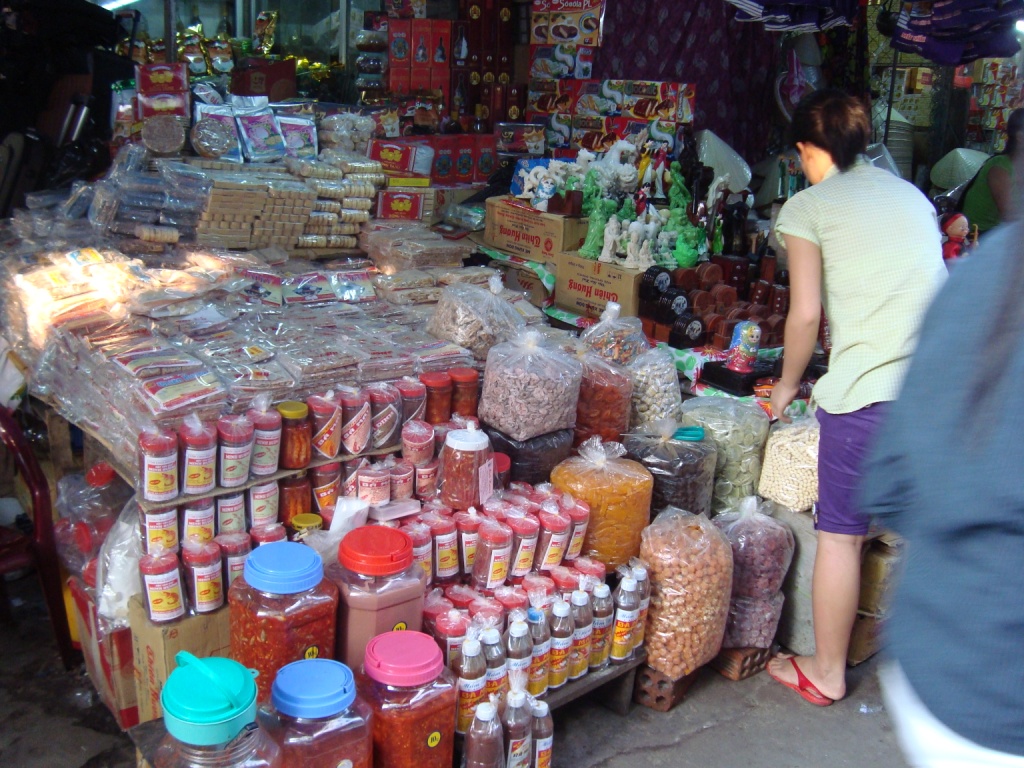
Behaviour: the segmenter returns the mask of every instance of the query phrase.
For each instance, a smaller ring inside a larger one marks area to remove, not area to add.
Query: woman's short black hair
[[[836,89],[825,89],[813,92],[803,98],[795,109],[790,130],[793,145],[799,142],[808,143],[828,152],[838,169],[844,172],[855,163],[858,156],[864,152],[872,129],[869,111],[860,99]]]

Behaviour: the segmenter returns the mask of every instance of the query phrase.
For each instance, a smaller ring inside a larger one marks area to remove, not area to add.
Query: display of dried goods
[[[650,349],[650,345],[643,331],[640,319],[635,317],[620,318],[621,306],[615,302],[609,302],[601,315],[599,322],[584,331],[580,337],[581,341],[605,360],[624,365],[630,364],[639,356]]]
[[[644,425],[666,418],[677,418],[682,402],[677,370],[672,355],[665,350],[655,349],[643,353],[630,363],[629,368],[633,381],[633,388],[631,406],[631,424],[635,427]]]
[[[444,289],[433,314],[427,324],[427,331],[436,337],[469,349],[477,360],[486,360],[488,353],[494,345],[513,339],[525,325],[523,318],[503,299],[489,290],[470,284],[454,284]],[[500,277],[497,282],[500,290]]]
[[[748,497],[741,502],[738,511],[725,513],[715,517],[714,523],[725,535],[732,545],[734,560],[733,594],[737,597],[765,599],[780,591],[793,557],[795,544],[792,532],[784,523],[759,511],[757,497]]]
[[[764,459],[758,489],[759,495],[795,511],[809,510],[818,498],[818,449],[820,429],[817,419],[812,415],[789,423],[778,422],[771,428],[765,448]]]
[[[485,430],[490,438],[494,451],[508,455],[511,463],[510,480],[536,484],[546,482],[555,466],[570,456],[573,446],[573,430],[565,429],[550,432],[522,441],[514,440],[498,430],[485,426]]]
[[[573,446],[577,447],[595,434],[605,441],[619,441],[629,427],[631,399],[633,390],[633,382],[628,370],[593,353],[588,353],[579,357],[583,370],[576,416]]]
[[[679,428],[674,420],[666,419],[625,435],[623,441],[628,456],[644,465],[654,476],[652,510],[656,512],[669,505],[697,514],[710,515],[717,451],[713,443],[705,439],[703,427]]]

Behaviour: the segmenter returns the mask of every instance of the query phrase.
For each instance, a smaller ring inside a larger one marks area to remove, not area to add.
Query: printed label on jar
[[[449,637],[445,639],[445,653],[446,665],[449,669],[453,669],[457,665],[461,658],[461,648],[462,644],[465,639],[464,635],[456,637]]]
[[[261,476],[275,473],[278,469],[281,439],[281,429],[275,430],[256,430],[254,434],[254,445],[250,468],[251,474]]]
[[[547,689],[549,673],[550,655],[550,639],[534,645],[529,672],[529,692],[535,696],[540,695]]]
[[[573,639],[569,637],[551,637],[550,664],[550,683],[553,688],[564,683],[568,676],[568,665]]]
[[[458,682],[458,697],[457,710],[456,733],[465,734],[472,722],[476,706],[484,700],[486,684],[486,678],[468,679],[459,677]]]
[[[355,472],[342,480],[341,491],[341,495],[346,498],[358,497],[358,472]]]
[[[478,532],[474,531],[459,531],[459,544],[462,560],[465,568],[464,575],[470,575],[475,561],[475,555],[479,538]]]
[[[487,572],[488,576],[486,586],[486,590],[492,590],[504,584],[508,575],[508,567],[511,550],[511,544],[509,546],[491,550]]]
[[[248,491],[250,504],[251,527],[255,528],[276,523],[278,519],[280,492],[277,480],[265,484],[251,487]]]
[[[443,534],[434,538],[434,558],[436,566],[436,577],[440,579],[450,578],[458,574],[459,568],[457,533],[453,532],[449,534]]]
[[[588,523],[574,523],[571,528],[571,536],[563,558],[565,560],[573,560],[579,557],[582,551],[583,543],[588,526]]]
[[[358,478],[358,497],[371,505],[379,505],[388,503],[390,499],[390,475],[386,471],[377,473],[360,472]]]
[[[553,744],[553,737],[547,737],[534,740],[534,757],[533,764],[534,768],[551,768],[551,764]]]
[[[413,559],[415,563],[420,565],[427,577],[428,583],[431,581],[433,574],[433,550],[431,542],[413,548]]]
[[[245,532],[244,507],[244,498],[242,494],[234,494],[217,498],[217,528],[219,534]]]
[[[415,468],[415,495],[421,499],[425,499],[434,495],[437,489],[438,467],[437,463],[432,463],[432,465]]]
[[[195,566],[190,568],[195,601],[194,609],[198,613],[211,612],[221,607],[224,601],[221,566],[217,563],[212,565],[202,566]]]
[[[208,505],[201,508],[184,508],[183,513],[183,536],[184,540],[195,539],[204,542],[213,540],[216,514],[212,499]]]
[[[494,464],[493,459],[490,459],[478,469],[479,487],[479,495],[480,503],[483,503],[490,499],[493,494],[494,478]]]
[[[633,647],[632,638],[639,616],[639,609],[629,610],[617,609],[616,612],[611,647],[611,658],[615,660],[625,660],[630,656]]]
[[[227,581],[226,588],[230,588],[236,578],[244,573],[244,564],[248,557],[248,553],[241,555],[234,555],[225,557],[225,568]]]
[[[560,564],[562,560],[569,534],[567,530],[566,532],[551,535],[546,549],[542,556],[541,565],[539,570],[548,570]]]
[[[381,448],[391,445],[394,437],[398,430],[400,415],[397,407],[393,404],[386,404],[377,414],[372,417],[372,439],[374,448]]]
[[[403,400],[403,412],[409,402],[414,402],[416,407],[404,416],[404,422],[415,420],[423,420],[425,412],[426,399],[425,395],[415,400]]]
[[[219,484],[223,487],[234,487],[244,484],[248,477],[253,444],[251,442],[243,446],[220,446],[220,463]]]
[[[179,542],[178,535],[178,516],[177,509],[172,508],[167,510],[162,510],[144,513],[146,536],[145,540],[147,553],[151,553],[157,548],[162,548],[171,551],[177,550]]]
[[[335,458],[338,454],[341,444],[341,411],[336,408],[332,415],[323,426],[313,437],[313,446],[324,458]]]
[[[343,424],[341,432],[341,440],[346,452],[352,455],[356,455],[366,450],[371,434],[371,411],[369,403],[365,403]]]
[[[410,471],[407,473],[398,473],[392,472],[390,477],[391,485],[391,500],[399,500],[410,499],[413,495],[413,484],[414,472]]]
[[[506,768],[529,768],[531,763],[532,739],[529,733],[525,737],[517,739],[510,739],[508,746]]]
[[[157,622],[169,621],[182,617],[185,612],[185,606],[182,597],[182,586],[179,572],[176,568],[172,573],[157,575],[143,575],[151,621]]]
[[[514,556],[509,576],[512,578],[520,578],[526,575],[531,571],[535,556],[538,539],[536,535],[520,540],[519,546]]]
[[[486,674],[486,678],[485,699],[507,688],[508,672],[507,663],[502,663],[501,665],[494,668],[488,667]]]
[[[152,502],[168,501],[178,496],[178,488],[177,475],[178,465],[177,454],[166,457],[153,457],[145,454],[143,464],[143,492],[144,500]]]
[[[316,503],[317,511],[321,513],[326,512],[333,517],[334,510],[341,487],[341,479],[339,475],[326,484],[319,486],[313,488],[313,496]]]
[[[593,628],[591,624],[574,630],[572,647],[571,651],[569,676],[571,680],[578,679],[588,672],[592,644],[592,638]]]
[[[184,457],[184,484],[183,493],[188,494],[199,494],[208,493],[215,488],[215,473],[216,447],[203,450],[199,450],[191,448],[186,449]]]

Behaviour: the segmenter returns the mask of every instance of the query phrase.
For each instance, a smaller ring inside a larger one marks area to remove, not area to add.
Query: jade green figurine
[[[605,227],[609,218],[616,210],[616,204],[614,200],[605,198],[597,201],[590,215],[587,235],[584,243],[579,252],[581,256],[590,259],[596,259],[600,256],[603,246]]]
[[[600,186],[597,181],[597,172],[593,169],[589,169],[584,176],[583,185],[583,192],[582,215],[589,216],[593,211],[596,201],[600,199],[601,193]]]
[[[631,223],[637,219],[636,205],[632,195],[626,195],[621,208],[618,213],[618,218],[625,224]]]

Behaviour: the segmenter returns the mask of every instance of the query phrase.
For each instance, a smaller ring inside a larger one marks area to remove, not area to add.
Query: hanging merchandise
[[[914,53],[943,66],[957,66],[982,58],[1011,58],[1020,51],[1015,25],[1024,13],[1024,1],[1010,0],[994,3],[983,0],[938,0],[934,2],[921,2],[905,3],[896,21],[896,28],[891,40],[892,47],[899,51]]]
[[[724,0],[737,9],[735,17],[737,21],[748,22],[763,22],[767,30],[778,32],[820,32],[842,26],[853,26],[857,19],[859,3],[855,0],[846,0],[824,3],[814,0],[794,1],[782,4],[770,4],[753,0]]]

